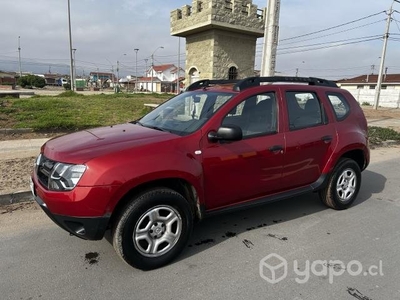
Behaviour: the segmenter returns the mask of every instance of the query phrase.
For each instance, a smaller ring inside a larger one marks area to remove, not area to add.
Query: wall
[[[393,108],[400,108],[400,90],[396,89],[388,89],[386,90],[381,90],[379,104],[379,106]],[[375,90],[359,89],[352,89],[346,88],[355,98],[360,104],[367,102],[371,105],[374,105],[375,94]]]

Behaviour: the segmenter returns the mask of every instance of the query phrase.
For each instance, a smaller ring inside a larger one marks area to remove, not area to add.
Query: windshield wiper
[[[145,126],[139,121],[133,121],[129,123],[133,124],[137,125],[136,124],[141,126]]]
[[[146,127],[148,128],[157,130],[165,132],[170,132],[169,130],[156,126],[155,126],[140,124],[141,126]]]

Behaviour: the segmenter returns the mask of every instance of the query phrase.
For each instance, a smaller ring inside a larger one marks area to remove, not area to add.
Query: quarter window
[[[328,99],[329,99],[335,113],[337,120],[341,120],[345,119],[348,114],[350,110],[350,108],[346,100],[342,94],[336,93],[327,93]]]

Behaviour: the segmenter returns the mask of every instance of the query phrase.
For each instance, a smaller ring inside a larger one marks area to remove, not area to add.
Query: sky
[[[387,14],[393,0],[281,0],[280,25],[276,71],[286,75],[315,76],[331,79],[349,78],[373,72],[378,74]],[[71,22],[73,46],[76,50],[75,54],[77,75],[88,75],[91,71],[116,72],[118,61],[120,77],[130,74],[141,76],[150,65],[152,52],[154,54],[154,64],[178,64],[178,53],[180,53],[180,64],[184,67],[185,55],[185,39],[170,36],[170,12],[187,4],[191,5],[191,0],[71,0]],[[18,37],[20,37],[22,71],[38,73],[68,73],[69,59],[68,14],[67,0],[0,0],[0,71],[18,71]],[[400,3],[394,2],[393,8],[398,11],[393,12],[385,66],[389,73],[400,73]],[[263,39],[258,39],[255,68],[260,69]],[[267,0],[252,0],[261,9],[267,6]]]

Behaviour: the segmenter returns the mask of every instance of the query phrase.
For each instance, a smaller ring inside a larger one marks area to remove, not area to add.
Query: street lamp
[[[138,91],[138,87],[137,84],[138,86],[137,70],[137,56],[139,49],[137,48],[134,49],[135,53],[135,61],[136,59],[135,64],[135,89],[136,93]]]
[[[72,48],[73,54],[73,68],[74,70],[73,75],[73,79],[72,79],[74,83],[74,87],[76,91],[75,83],[76,75],[76,63],[75,54],[77,49],[75,47],[73,50]]]
[[[155,49],[151,56],[151,91],[153,94],[153,81],[154,65],[154,56],[155,52],[159,49],[164,49],[164,47],[163,46],[159,46],[159,47]]]
[[[111,65],[112,79],[112,85],[115,93],[117,92],[115,84],[114,68],[112,63],[111,62],[111,61],[106,58],[105,58],[109,63]]]
[[[72,44],[71,23],[70,12],[70,0],[68,0],[68,16],[69,34],[69,48],[70,56],[70,70],[71,86],[71,90],[75,90],[73,79],[74,77],[73,63]]]
[[[126,56],[126,54],[122,54],[122,55],[121,54],[117,61],[117,83],[119,89],[119,59],[123,56]]]

